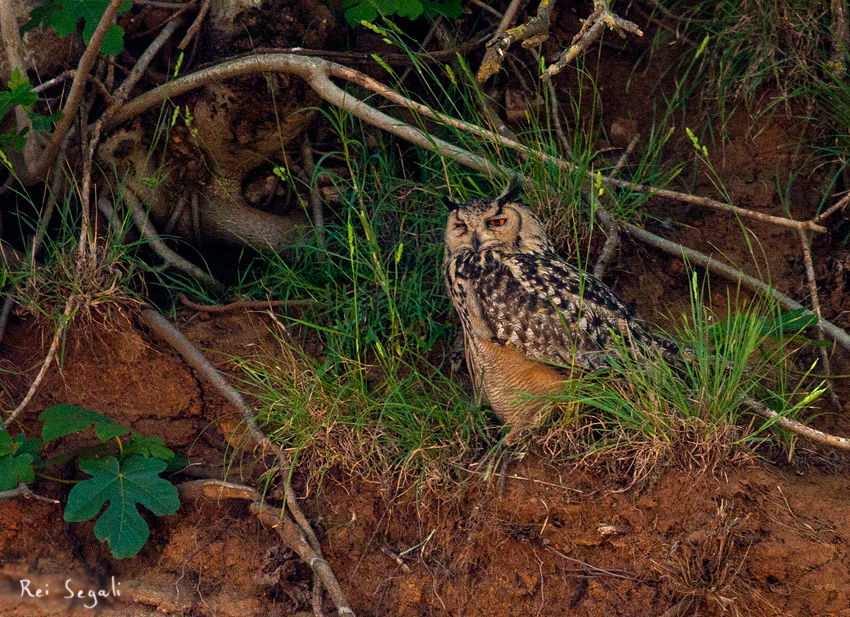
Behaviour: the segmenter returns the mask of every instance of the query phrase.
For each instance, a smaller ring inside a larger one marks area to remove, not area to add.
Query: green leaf
[[[149,437],[134,433],[130,441],[124,446],[123,450],[125,454],[137,454],[141,456],[154,458],[166,461],[171,461],[175,455],[174,451],[165,446],[164,440],[158,436],[153,436]]]
[[[55,124],[62,116],[62,110],[60,110],[48,115],[43,115],[30,112],[28,115],[32,122],[32,126],[34,130],[47,132],[52,131],[54,122]]]
[[[40,23],[47,23],[54,28],[58,36],[64,37],[76,31],[78,21],[83,18],[84,24],[82,35],[85,43],[89,43],[95,31],[109,4],[109,0],[55,0],[39,8],[32,11],[30,21],[23,27],[22,31],[30,30]],[[124,29],[114,23],[108,31],[100,47],[102,53],[110,55],[117,55],[123,48],[123,41]],[[133,0],[126,0],[122,5],[118,13],[119,16],[131,8]]]
[[[80,469],[93,477],[75,485],[69,495],[63,518],[69,522],[78,522],[91,519],[100,512],[105,503],[110,503],[95,524],[95,535],[101,541],[108,541],[113,557],[124,558],[136,555],[149,537],[149,528],[139,512],[137,504],[142,505],[158,516],[175,513],[180,504],[176,487],[158,475],[167,467],[165,461],[133,455],[124,460],[123,465],[113,456],[80,460]]]
[[[97,435],[101,442],[127,434],[129,429],[94,411],[68,404],[58,404],[42,412],[38,419],[44,423],[42,430],[42,440],[46,442],[67,435],[84,431],[94,425]]]
[[[0,491],[12,490],[17,487],[19,483],[26,483],[33,482],[35,478],[32,464],[34,460],[34,455],[26,450],[26,438],[20,434],[14,441],[9,434],[4,431],[0,433]],[[23,441],[18,438],[23,437]]]
[[[774,319],[767,320],[762,327],[762,334],[770,336],[777,336],[782,333],[789,332],[798,332],[817,324],[817,316],[813,313],[809,312],[806,308],[798,308],[785,313]]]
[[[189,466],[191,462],[189,458],[180,452],[176,452],[174,457],[169,461],[165,470],[165,473],[171,473],[182,470]]]
[[[25,453],[30,454],[34,457],[37,457],[42,448],[42,444],[41,440],[35,438],[29,439],[22,433],[15,436],[15,441],[18,455]]]

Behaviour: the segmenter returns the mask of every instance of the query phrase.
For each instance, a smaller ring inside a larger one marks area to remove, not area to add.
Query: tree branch
[[[100,46],[120,9],[123,0],[111,0],[78,64],[67,100],[61,116],[47,145],[34,169],[18,175],[23,185],[34,184],[42,180],[54,162],[64,139],[75,119],[89,75],[98,53]]]

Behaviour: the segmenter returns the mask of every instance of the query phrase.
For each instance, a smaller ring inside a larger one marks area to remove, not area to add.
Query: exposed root
[[[170,344],[198,374],[205,381],[214,387],[241,413],[251,445],[260,448],[261,452],[274,454],[284,488],[286,506],[297,525],[281,510],[270,506],[261,500],[254,500],[250,509],[260,520],[276,529],[286,545],[298,554],[321,578],[323,586],[327,589],[340,614],[354,615],[330,566],[323,558],[319,542],[310,524],[297,502],[297,498],[290,484],[291,468],[286,454],[261,431],[252,411],[243,398],[209,362],[197,348],[163,317],[155,311],[148,309],[140,314],[145,323],[161,338]]]
[[[5,427],[8,427],[28,404],[33,397],[56,356],[59,344],[66,331],[71,319],[71,315],[77,307],[78,303],[78,297],[72,296],[66,300],[65,309],[56,328],[52,342],[42,366],[24,398],[20,404],[13,410],[3,423]]]
[[[240,310],[268,310],[275,307],[296,308],[301,308],[317,306],[319,304],[310,300],[302,301],[295,301],[249,300],[237,301],[223,305],[204,305],[193,302],[187,298],[184,294],[180,294],[177,299],[186,307],[197,311],[211,313],[221,313]]]

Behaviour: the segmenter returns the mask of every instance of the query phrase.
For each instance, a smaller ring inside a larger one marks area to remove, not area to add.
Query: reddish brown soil
[[[301,503],[308,515],[317,519],[323,549],[359,615],[658,615],[694,593],[688,614],[721,615],[726,601],[729,610],[756,615],[850,615],[850,493],[843,459],[807,455],[794,467],[755,462],[739,467],[722,466],[713,476],[695,471],[666,471],[644,489],[627,489],[605,475],[555,468],[532,456],[512,468],[502,498],[494,485],[472,478],[459,496],[446,503],[430,496],[418,502],[412,491],[395,497],[360,479],[329,474],[318,497],[312,491]],[[0,610],[5,617],[88,613],[89,599],[65,600],[64,580],[77,589],[110,589],[114,576],[121,598],[101,599],[101,615],[167,614],[236,616],[287,615],[309,608],[309,570],[238,502],[184,502],[175,516],[151,518],[151,539],[136,559],[116,561],[94,537],[92,523],[64,525],[60,506],[19,499],[0,504]],[[233,411],[204,389],[180,359],[127,322],[111,331],[71,329],[61,374],[53,369],[22,419],[24,427],[35,426],[37,412],[58,401],[83,404],[145,433],[162,435],[170,446],[187,451],[194,462],[216,469],[225,461],[224,441],[216,426]],[[231,352],[269,336],[259,315],[232,315],[182,324],[195,344]],[[2,360],[5,366],[32,366],[42,352],[32,321],[15,322],[4,345]],[[52,592],[48,598],[20,598],[22,578]],[[34,490],[61,500],[64,491],[53,482],[37,482]],[[398,563],[393,557],[425,542]],[[9,387],[19,397],[25,379]],[[257,480],[245,467],[246,480]]]
[[[533,454],[513,467],[502,497],[495,485],[473,478],[451,500],[384,493],[380,486],[330,471],[318,496],[296,476],[304,510],[314,521],[326,555],[358,615],[561,615],[600,616],[747,615],[850,616],[850,466],[846,457],[800,444],[793,462],[752,461],[744,465],[721,464],[713,473],[667,469],[646,486],[632,489],[604,474],[553,467]],[[118,561],[94,537],[93,522],[65,525],[59,505],[19,499],[0,503],[0,614],[4,617],[91,614],[88,599],[64,600],[66,579],[77,589],[109,589],[120,582],[121,598],[100,599],[100,615],[177,615],[233,617],[310,614],[310,572],[306,565],[279,545],[275,532],[261,526],[242,502],[184,502],[176,515],[148,519],[152,536],[137,558]],[[205,469],[254,483],[260,474],[247,457],[233,463],[220,427],[233,422],[235,412],[203,384],[174,352],[128,321],[112,320],[108,329],[74,323],[68,335],[60,370],[54,366],[20,420],[26,431],[35,431],[37,413],[58,402],[89,407],[147,435],[159,435]],[[776,120],[751,132],[743,119],[732,119],[729,147],[712,151],[714,165],[738,205],[780,215],[775,176],[795,168],[790,147],[801,127],[790,121]],[[680,263],[628,242],[607,279],[648,319],[668,326],[687,306],[687,277]],[[665,230],[665,235],[700,250],[716,251],[748,270],[751,260],[739,223],[724,215],[675,204],[656,203],[655,216],[690,223],[687,228]],[[4,409],[26,392],[52,336],[33,320],[15,318],[0,348]],[[179,326],[202,349],[237,355],[271,336],[259,314],[222,315],[203,322],[182,313]],[[817,238],[816,250],[825,316],[847,328],[849,258],[833,237]],[[798,298],[805,297],[797,240],[788,230],[753,224],[776,286]],[[607,128],[620,117],[648,126],[652,97],[645,80],[636,80],[626,103],[604,102],[615,114],[601,118]],[[812,217],[819,197],[816,177],[792,196],[792,216]],[[38,481],[32,490],[60,501],[68,495],[60,484]],[[21,579],[51,592],[47,598],[21,598]],[[601,78],[630,75],[632,60],[624,59]],[[850,426],[846,418],[834,417],[821,424],[845,433]],[[717,283],[712,300],[723,309],[726,287]],[[849,373],[847,363],[837,356],[833,372]],[[712,195],[711,186],[694,184],[694,193]],[[601,83],[606,96],[618,97],[617,88]],[[224,356],[207,354],[223,368]],[[850,387],[838,393],[850,401]]]

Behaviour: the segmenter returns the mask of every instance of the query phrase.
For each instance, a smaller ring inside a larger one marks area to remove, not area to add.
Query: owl
[[[645,356],[652,351],[674,357],[679,351],[675,344],[652,333],[616,293],[598,279],[566,262],[556,254],[542,223],[525,203],[518,199],[519,186],[499,197],[456,203],[446,200],[450,210],[445,231],[444,274],[447,288],[463,328],[466,361],[477,395],[486,399],[498,417],[511,428],[505,442],[512,443],[523,429],[536,426],[544,402],[539,396],[553,393],[570,375],[605,367],[618,353],[614,337],[615,333],[625,346]]]

